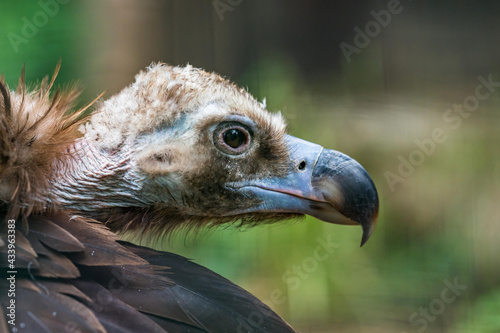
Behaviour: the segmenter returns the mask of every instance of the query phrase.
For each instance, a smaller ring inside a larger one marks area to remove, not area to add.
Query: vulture
[[[0,87],[0,248],[2,277],[0,283],[0,332],[296,332],[291,326],[257,298],[218,274],[181,256],[133,244],[120,239],[121,235],[132,233],[141,237],[159,239],[177,230],[193,230],[224,225],[251,226],[278,221],[307,214],[330,223],[362,226],[362,246],[372,234],[378,215],[378,196],[373,181],[361,165],[346,155],[286,134],[286,124],[280,113],[271,113],[247,91],[216,74],[192,67],[155,63],[135,76],[135,82],[107,100],[93,102],[81,109],[75,109],[78,87],[52,89],[59,65],[51,78],[46,78],[28,91],[23,70],[17,88],[12,91],[1,78]]]

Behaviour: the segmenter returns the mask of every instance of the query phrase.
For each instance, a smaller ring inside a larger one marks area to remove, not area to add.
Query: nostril
[[[307,161],[303,160],[299,163],[298,168],[298,170],[303,171],[306,167],[306,162]]]

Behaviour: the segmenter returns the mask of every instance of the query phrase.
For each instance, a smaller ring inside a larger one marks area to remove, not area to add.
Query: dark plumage
[[[10,92],[4,82],[0,84],[0,252],[4,258],[1,263],[2,272],[16,271],[16,327],[31,332],[81,331],[88,332],[294,332],[291,327],[255,297],[222,277],[182,257],[122,242],[114,232],[136,232],[143,236],[162,236],[178,228],[191,229],[228,223],[255,225],[308,213],[331,223],[360,224],[363,228],[363,244],[371,234],[378,212],[378,198],[374,185],[365,170],[350,157],[284,134],[286,127],[280,114],[271,114],[247,92],[217,75],[190,67],[174,67],[157,63],[138,75],[136,82],[108,100],[97,104],[94,113],[87,118],[82,116],[86,108],[70,113],[79,90],[56,91],[49,97],[55,74],[50,83],[45,79],[33,93],[26,91],[23,74],[16,92]],[[3,277],[0,283],[0,330],[13,329],[8,310],[10,285]],[[15,261],[11,250],[15,224]]]

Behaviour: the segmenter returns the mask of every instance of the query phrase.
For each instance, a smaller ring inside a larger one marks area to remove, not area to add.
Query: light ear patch
[[[170,173],[178,169],[178,164],[175,158],[176,154],[170,149],[162,148],[164,149],[149,149],[141,153],[138,157],[137,161],[139,169],[145,173],[151,175],[160,175]]]

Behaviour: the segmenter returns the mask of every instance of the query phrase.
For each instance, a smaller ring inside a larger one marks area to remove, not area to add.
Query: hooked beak
[[[375,227],[378,215],[379,203],[376,187],[366,171],[358,162],[346,155],[334,150],[328,150],[318,145],[287,135],[286,139],[290,154],[290,170],[286,177],[260,179],[229,184],[231,187],[261,200],[261,204],[246,210],[245,212],[270,212],[307,214],[327,222],[338,224],[361,225],[363,231],[361,246],[369,239]]]

